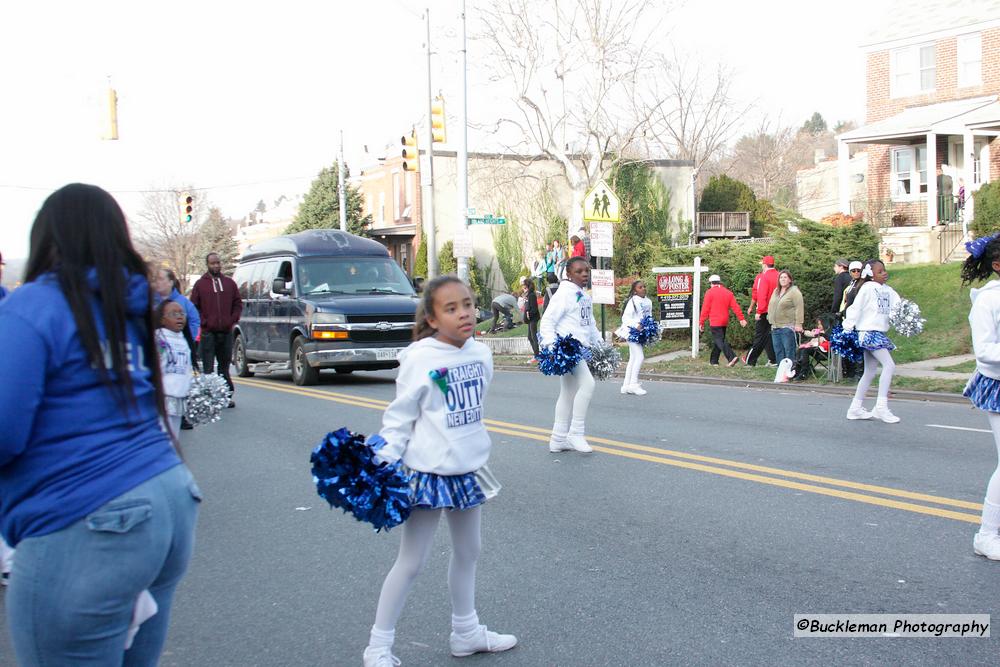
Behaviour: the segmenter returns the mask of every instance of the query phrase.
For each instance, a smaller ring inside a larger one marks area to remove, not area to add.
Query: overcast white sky
[[[435,47],[434,86],[456,101],[459,0],[291,0],[286,3],[176,0],[171,2],[34,0],[6,5],[0,52],[0,211],[0,249],[6,257],[25,257],[29,227],[41,202],[54,189],[70,181],[93,182],[113,192],[130,215],[138,209],[141,190],[187,184],[206,189],[197,195],[221,207],[226,215],[241,217],[261,199],[305,192],[313,176],[336,159],[338,130],[344,129],[347,162],[355,172],[422,116],[425,110],[422,8],[430,4]],[[677,48],[736,68],[738,94],[789,124],[799,124],[817,110],[829,121],[864,118],[864,59],[858,46],[869,27],[858,22],[879,0],[843,0],[837,4],[789,0],[749,3],[742,0],[690,1],[665,19]],[[489,122],[493,90],[482,80],[476,45],[470,44],[470,121]],[[119,95],[119,142],[100,140],[109,74]],[[479,5],[490,0],[467,0],[471,22]]]

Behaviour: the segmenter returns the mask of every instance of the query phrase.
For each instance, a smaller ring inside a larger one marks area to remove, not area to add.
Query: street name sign
[[[495,217],[491,214],[487,214],[481,217],[467,217],[468,224],[497,225],[501,225],[506,224],[506,218],[502,217]]]

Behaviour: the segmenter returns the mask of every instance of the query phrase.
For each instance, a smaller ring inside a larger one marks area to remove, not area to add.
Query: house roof
[[[892,117],[878,121],[839,135],[838,139],[850,143],[879,143],[892,144],[905,143],[904,139],[922,137],[929,132],[935,132],[941,134],[961,134],[969,125],[970,119],[974,119],[976,123],[1000,124],[1000,107],[995,96],[989,96],[950,101],[927,105],[911,107]]]
[[[869,46],[948,31],[960,29],[966,26],[972,26],[1000,18],[1000,0],[893,0],[886,8],[885,13],[874,22],[874,26],[863,42],[862,46]]]

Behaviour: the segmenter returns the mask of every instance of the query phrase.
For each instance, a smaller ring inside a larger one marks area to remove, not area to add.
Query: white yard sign
[[[592,289],[592,296],[594,304],[614,305],[615,301],[614,278],[614,274],[613,270],[607,269],[595,269],[591,271]]]
[[[463,230],[459,229],[453,240],[453,256],[456,258],[470,258],[474,257],[472,235],[471,231],[467,229]]]

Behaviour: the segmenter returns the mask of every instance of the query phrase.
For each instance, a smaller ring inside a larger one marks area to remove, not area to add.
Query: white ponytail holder
[[[871,265],[866,263],[862,271],[861,276],[862,278],[869,277],[873,277],[873,271]]]

